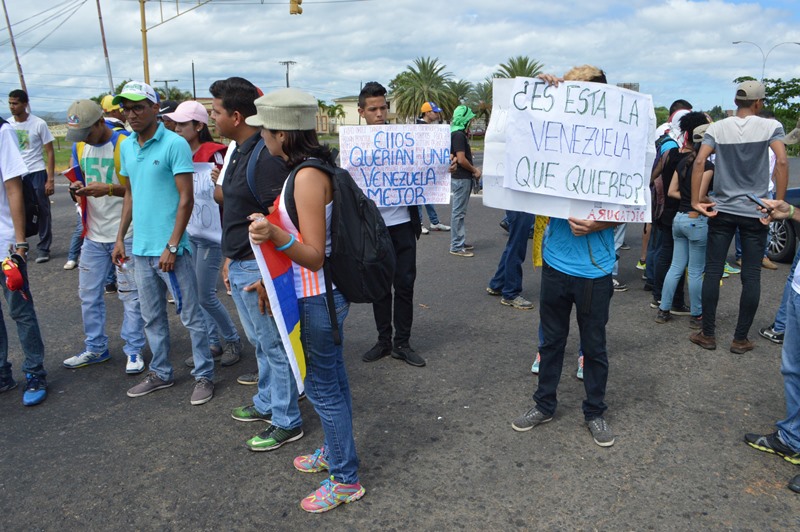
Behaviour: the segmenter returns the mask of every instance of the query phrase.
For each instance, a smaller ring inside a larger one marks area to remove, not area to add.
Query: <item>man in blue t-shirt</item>
[[[172,366],[169,360],[170,341],[166,301],[168,284],[174,297],[180,318],[190,335],[195,366],[192,374],[196,380],[191,399],[193,405],[205,404],[213,397],[214,366],[202,313],[198,300],[195,274],[191,258],[184,254],[190,252],[188,237],[185,230],[193,208],[193,166],[191,148],[183,138],[167,130],[157,119],[159,110],[158,97],[152,87],[142,82],[130,81],[112,102],[120,105],[134,133],[121,144],[121,175],[127,178],[121,221],[112,257],[113,261],[123,269],[134,268],[134,277],[139,290],[141,312],[149,345],[153,355],[146,378],[127,392],[128,397],[139,397],[174,384]],[[125,250],[124,239],[132,219],[134,224],[133,261],[129,261]]]
[[[536,404],[511,424],[513,429],[522,433],[553,419],[557,403],[557,387],[562,373],[565,348],[568,337],[571,311],[574,304],[580,335],[580,344],[584,359],[584,383],[586,398],[582,404],[585,420],[596,444],[605,448],[614,444],[615,438],[603,415],[607,407],[604,401],[608,374],[608,360],[606,346],[606,326],[609,316],[610,299],[613,294],[612,271],[616,258],[614,243],[614,228],[618,223],[585,220],[551,218],[545,237],[540,298],[540,322],[543,339],[539,347],[540,359],[538,387],[533,397]],[[595,67],[586,65],[571,69],[562,79],[549,75],[540,76],[553,86],[564,80],[585,81],[606,83],[605,73]]]

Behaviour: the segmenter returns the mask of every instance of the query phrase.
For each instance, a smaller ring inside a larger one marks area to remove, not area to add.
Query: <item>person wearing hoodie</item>
[[[451,154],[455,157],[456,165],[455,171],[451,175],[452,210],[451,215],[451,237],[450,254],[462,257],[474,257],[472,245],[466,244],[466,237],[465,220],[473,179],[480,179],[482,174],[481,170],[473,165],[473,157],[466,132],[470,122],[475,116],[474,112],[464,105],[460,105],[454,110],[451,125]]]

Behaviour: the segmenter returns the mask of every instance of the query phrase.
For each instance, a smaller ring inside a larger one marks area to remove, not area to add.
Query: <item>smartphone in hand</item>
[[[754,194],[749,192],[746,197],[761,208],[765,210],[768,215],[774,210],[770,207]]]

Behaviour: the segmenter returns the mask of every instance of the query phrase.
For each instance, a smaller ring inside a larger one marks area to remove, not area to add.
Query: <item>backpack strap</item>
[[[331,166],[324,163],[318,159],[308,159],[293,169],[286,181],[284,196],[284,204],[291,221],[296,228],[300,230],[295,200],[294,199],[294,179],[297,172],[301,169],[311,167],[321,171],[331,176],[334,170]],[[326,258],[323,263],[323,270],[325,279],[326,295],[326,304],[329,316],[334,344],[338,346],[342,344],[333,296],[332,275],[330,268],[328,259]]]
[[[247,182],[252,194],[256,201],[266,214],[269,209],[262,202],[257,192],[255,184],[255,171],[258,160],[260,157],[262,152],[265,148],[265,144],[263,138],[260,138],[254,146],[247,164],[246,175]]]

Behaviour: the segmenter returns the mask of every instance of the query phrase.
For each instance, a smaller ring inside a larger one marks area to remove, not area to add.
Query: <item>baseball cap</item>
[[[765,98],[765,88],[763,84],[754,80],[751,80],[740,83],[737,88],[735,100],[748,101],[753,101],[763,99]]]
[[[692,139],[693,143],[701,143],[703,140],[706,131],[711,124],[703,124],[696,127],[693,131]]]
[[[206,124],[208,123],[208,113],[205,107],[197,101],[185,101],[178,105],[174,112],[166,113],[161,115],[175,122],[182,123],[194,120]]]
[[[792,145],[800,143],[800,120],[798,120],[797,126],[789,133],[785,137],[783,142],[787,145]]]
[[[85,141],[89,133],[91,126],[103,117],[103,110],[98,104],[90,100],[83,99],[75,101],[69,108],[67,114],[67,129],[66,140],[69,142],[81,142]]]
[[[245,122],[250,126],[261,127],[273,130],[294,131],[315,130],[317,125],[316,117],[318,110],[318,102],[312,95],[296,89],[288,88],[271,92],[255,100],[257,114],[246,118]]]
[[[137,101],[148,100],[154,103],[159,103],[159,97],[153,88],[149,85],[143,82],[137,81],[131,81],[125,84],[121,92],[113,98],[112,103],[118,105],[123,98],[132,101]]]
[[[119,110],[121,106],[113,104],[114,95],[108,94],[102,98],[101,102],[101,106],[104,112],[109,112],[115,110]]]
[[[431,112],[440,113],[443,111],[433,102],[426,102],[422,104],[420,112],[422,113]]]
[[[178,107],[178,102],[171,100],[165,100],[160,103],[159,112],[158,116],[162,117],[167,114],[172,113],[176,111]]]

